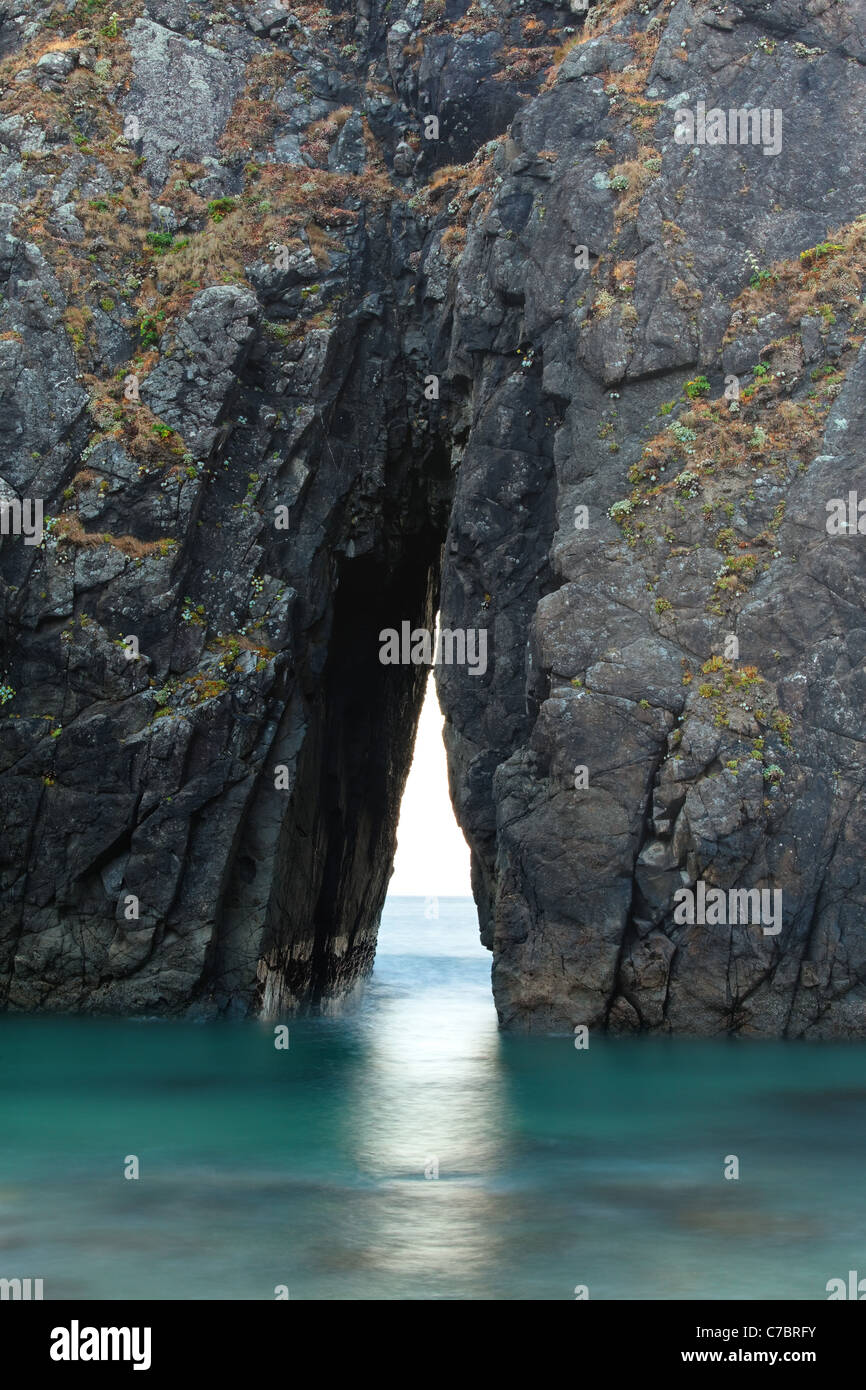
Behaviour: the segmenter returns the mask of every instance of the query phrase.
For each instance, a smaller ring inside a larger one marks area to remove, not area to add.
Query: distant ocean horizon
[[[439,892],[421,893],[396,893],[388,892],[385,905],[399,901],[413,902],[420,901],[425,902],[431,899],[442,899],[453,901],[467,902],[474,905],[474,900],[471,893],[443,893]]]
[[[500,1033],[490,988],[490,955],[480,944],[472,899],[439,894],[437,916],[424,916],[426,894],[387,899],[374,973],[357,1004],[336,1016],[289,1020],[289,1048],[277,1050],[273,1023],[158,1022],[15,1015],[0,1016],[0,1277],[43,1278],[45,1299],[272,1299],[281,1285],[293,1300],[572,1300],[585,1289],[591,1299],[826,1299],[826,1282],[863,1266],[866,1206],[862,1167],[866,1129],[866,1046],[592,1036],[588,1050],[577,1051],[570,1036],[524,1038]],[[738,1158],[739,1179],[725,1178],[731,1155]],[[139,1178],[123,1176],[136,1156]]]

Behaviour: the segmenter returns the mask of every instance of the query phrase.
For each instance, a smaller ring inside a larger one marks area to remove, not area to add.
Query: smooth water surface
[[[287,1285],[292,1299],[572,1299],[576,1285],[587,1285],[592,1299],[764,1298],[825,1300],[827,1279],[866,1269],[866,1045],[593,1038],[588,1051],[576,1051],[571,1037],[530,1039],[499,1036],[489,985],[489,954],[479,945],[472,901],[440,898],[437,919],[419,899],[396,898],[386,905],[375,973],[359,1005],[341,1017],[292,1021],[289,1050],[275,1050],[273,1024],[202,1024],[8,1016],[0,1018],[0,1277],[43,1277],[45,1298],[161,1298],[272,1299],[277,1285]],[[728,1155],[739,1157],[739,1181],[723,1178]],[[128,1155],[139,1159],[139,1180],[123,1178]]]

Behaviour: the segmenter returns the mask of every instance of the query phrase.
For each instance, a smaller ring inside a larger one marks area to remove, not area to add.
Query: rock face
[[[130,1],[101,25],[16,0],[0,21],[0,339],[3,655],[0,664],[0,1004],[11,1009],[270,1014],[331,1005],[370,970],[426,669],[380,662],[381,631],[404,625],[487,632],[487,668],[438,667],[454,806],[472,849],[473,883],[502,1025],[532,1031],[596,1028],[823,1037],[866,1034],[866,884],[861,873],[866,566],[856,507],[866,492],[864,7],[863,3],[603,4],[588,11],[499,0],[359,4],[348,11]],[[13,524],[27,499],[44,504],[42,544]]]

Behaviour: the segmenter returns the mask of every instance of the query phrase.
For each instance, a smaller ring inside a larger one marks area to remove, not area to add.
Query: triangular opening
[[[442,734],[444,720],[437,697],[434,677],[431,672],[428,679],[414,746],[412,762],[401,804],[394,869],[388,888],[388,897],[423,897],[432,903],[437,897],[471,897],[469,848],[457,823],[449,795],[446,757]]]

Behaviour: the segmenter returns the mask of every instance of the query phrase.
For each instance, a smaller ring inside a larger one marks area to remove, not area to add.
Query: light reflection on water
[[[274,1050],[272,1026],[0,1018],[0,1276],[43,1277],[47,1298],[272,1298],[277,1284],[288,1284],[293,1299],[454,1298],[570,1298],[575,1284],[589,1284],[591,1298],[825,1298],[826,1280],[866,1266],[866,1189],[862,1181],[866,1120],[866,1046],[592,1039],[588,1053],[574,1051],[571,1038],[525,1039],[499,1036],[489,990],[489,955],[479,946],[471,903],[441,899],[439,920],[424,918],[422,899],[388,903],[375,976],[359,1008],[342,1017],[293,1022],[289,1051]],[[123,1180],[127,1154],[140,1157],[141,1179]],[[740,1181],[723,1180],[724,1160],[740,1157]]]
[[[486,1270],[497,1260],[498,1199],[491,1186],[506,1164],[508,1136],[507,1107],[499,1073],[499,1038],[489,988],[489,956],[467,932],[449,915],[447,899],[442,901],[442,925],[424,920],[386,923],[377,979],[367,1003],[364,1060],[353,1076],[343,1134],[361,1173],[377,1183],[377,1199],[356,1227],[393,1294],[406,1284],[425,1287],[428,1296],[454,1297],[457,1269],[467,1296],[485,1297]],[[426,954],[435,935],[440,953]],[[461,954],[449,954],[449,936],[461,942],[450,949]]]

